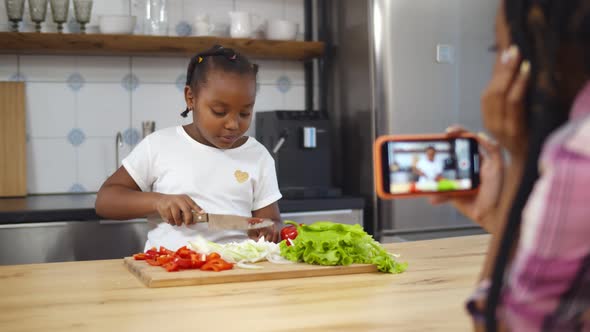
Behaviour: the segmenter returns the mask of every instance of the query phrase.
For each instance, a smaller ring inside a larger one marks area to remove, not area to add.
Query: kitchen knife
[[[207,222],[210,230],[250,230],[263,228],[273,226],[274,223],[271,219],[247,217],[231,215],[227,215],[193,212],[193,221],[196,223],[200,223]]]

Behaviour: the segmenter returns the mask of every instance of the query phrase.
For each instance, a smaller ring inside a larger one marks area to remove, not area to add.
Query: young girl
[[[271,241],[277,241],[280,218],[277,201],[282,197],[279,191],[273,159],[264,146],[251,137],[244,136],[251,123],[256,94],[257,67],[246,58],[230,49],[217,46],[193,57],[188,66],[186,86],[184,92],[187,108],[181,115],[185,117],[192,111],[193,122],[188,125],[163,129],[148,136],[139,143],[114,174],[105,181],[98,193],[96,203],[96,213],[106,218],[121,220],[147,216],[150,227],[145,249],[162,246],[175,250],[200,234],[211,241],[222,243],[250,238],[257,239],[262,236]],[[271,219],[275,221],[275,226],[252,231],[209,231],[207,224],[193,224],[193,211],[220,214],[227,214]]]

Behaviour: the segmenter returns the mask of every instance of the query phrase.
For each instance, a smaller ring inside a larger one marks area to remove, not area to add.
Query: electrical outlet
[[[452,45],[444,44],[438,44],[436,47],[436,59],[437,63],[444,64],[453,64],[454,62],[454,48]]]

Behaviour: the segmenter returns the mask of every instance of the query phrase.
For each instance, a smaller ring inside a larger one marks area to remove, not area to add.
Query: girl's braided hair
[[[218,70],[235,73],[242,75],[253,75],[255,80],[258,72],[258,66],[252,63],[244,56],[229,48],[225,48],[220,45],[215,45],[210,49],[197,54],[191,58],[188,66],[187,73],[186,85],[192,88],[196,95],[200,86],[206,83],[208,74],[212,70]],[[188,106],[181,114],[182,117],[187,117],[189,110]]]

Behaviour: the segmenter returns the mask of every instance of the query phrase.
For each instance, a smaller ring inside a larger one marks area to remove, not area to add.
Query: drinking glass
[[[35,24],[35,28],[36,32],[41,32],[41,23],[45,21],[47,10],[48,4],[48,0],[29,0],[29,10],[31,19]]]
[[[167,0],[148,0],[146,9],[145,26],[145,34],[152,35],[168,35],[168,7]]]
[[[25,0],[5,0],[6,9],[7,11],[7,15],[12,24],[11,27],[11,31],[18,32],[18,28],[19,22],[23,20],[24,8]]]
[[[76,19],[80,26],[80,32],[85,35],[86,32],[86,24],[90,22],[93,0],[74,0],[74,7]]]
[[[68,16],[69,4],[69,0],[50,0],[50,3],[52,11],[53,21],[58,24],[57,28],[59,34],[63,32],[63,25],[67,20]]]

